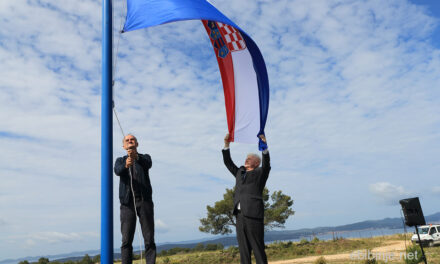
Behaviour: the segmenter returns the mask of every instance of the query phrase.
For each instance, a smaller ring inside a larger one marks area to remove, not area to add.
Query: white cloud
[[[155,230],[160,233],[165,233],[169,231],[169,227],[168,226],[165,222],[160,219],[156,219],[155,222]]]
[[[437,194],[435,195],[440,195],[440,186],[435,186],[431,188],[432,193]]]
[[[414,193],[406,190],[401,186],[397,186],[387,182],[376,182],[378,183],[371,184],[369,187],[370,191],[382,202],[388,205],[399,205],[399,203],[398,203],[400,199],[409,198],[408,196],[414,196]]]
[[[25,242],[24,247],[29,248],[34,247],[42,244],[47,245],[52,245],[57,244],[57,246],[68,243],[70,244],[76,242],[81,242],[92,237],[96,237],[96,233],[88,232],[83,232],[79,233],[75,232],[66,233],[54,231],[49,231],[47,232],[37,232],[27,235],[24,237],[16,237],[16,239],[24,240]]]
[[[36,245],[36,242],[34,240],[30,239],[26,239],[25,243],[25,247],[28,247],[26,248],[32,247]]]

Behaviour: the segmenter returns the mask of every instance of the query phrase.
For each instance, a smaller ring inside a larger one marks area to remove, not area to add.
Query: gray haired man
[[[120,157],[116,160],[114,170],[116,175],[120,177],[119,194],[120,204],[120,214],[122,239],[121,252],[122,264],[131,264],[133,257],[133,249],[132,244],[134,236],[136,224],[136,212],[138,216],[145,244],[145,256],[147,264],[156,264],[156,247],[154,239],[154,207],[152,199],[152,189],[149,176],[149,170],[152,165],[151,157],[147,154],[141,154],[137,152],[138,142],[135,136],[129,134],[123,138],[123,147],[127,152],[126,156]]]
[[[222,150],[224,162],[227,168],[236,179],[234,199],[234,211],[233,213],[236,217],[236,230],[239,247],[241,264],[251,264],[251,252],[253,251],[257,264],[267,264],[267,257],[265,252],[264,237],[264,205],[262,195],[271,167],[269,153],[267,149],[262,152],[262,165],[260,168],[261,158],[256,154],[248,154],[244,166],[238,167],[232,161],[229,148],[230,144],[229,134],[227,134],[224,140],[224,149]],[[266,139],[264,135],[259,136],[263,142],[266,143]]]

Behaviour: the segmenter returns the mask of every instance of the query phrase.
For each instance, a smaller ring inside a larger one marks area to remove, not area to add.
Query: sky
[[[315,1],[299,0],[209,0],[212,4],[248,33],[259,46],[267,65],[271,92],[266,134],[271,155],[272,168],[267,185],[270,191],[280,190],[293,198],[295,214],[286,223],[287,229],[348,224],[359,221],[400,216],[399,199],[419,196],[425,216],[439,211],[440,184],[438,180],[440,148],[440,6],[439,1],[415,0]],[[17,0],[0,2],[0,224],[0,259],[100,249],[100,124],[101,64],[101,0]],[[234,179],[223,165],[221,150],[227,129],[221,78],[211,44],[200,21],[185,21],[125,33],[120,36],[114,90],[115,107],[125,132],[137,135],[139,142],[139,152],[152,155],[153,166],[150,172],[155,206],[156,243],[206,238],[211,236],[198,231],[199,219],[206,216],[206,207],[221,199],[225,189],[234,187]],[[114,244],[117,249],[121,240],[119,222],[118,177],[114,176]],[[230,150],[237,165],[243,162],[247,153],[258,151],[257,146],[233,143]],[[114,0],[115,44],[118,38],[118,29],[125,13],[123,1]],[[125,154],[121,145],[122,136],[114,118],[114,159]]]

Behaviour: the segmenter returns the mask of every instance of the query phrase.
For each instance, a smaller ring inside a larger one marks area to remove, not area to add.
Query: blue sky
[[[425,215],[439,211],[440,185],[438,181],[440,148],[440,32],[439,4],[435,1],[292,1],[211,0],[213,4],[247,32],[260,47],[267,64],[271,89],[271,98],[266,132],[271,153],[273,168],[267,185],[270,190],[280,190],[292,196],[296,213],[286,224],[287,229],[345,224],[364,220],[400,216],[398,199],[420,195]],[[0,140],[2,147],[0,155],[0,253],[1,259],[99,248],[100,204],[100,110],[101,12],[100,1],[80,0],[50,1],[18,0],[0,2]],[[153,161],[151,175],[158,242],[189,240],[210,236],[198,231],[199,219],[206,214],[206,206],[222,198],[224,190],[233,186],[234,180],[224,167],[220,152],[227,129],[220,75],[210,42],[200,21],[187,21],[125,33],[121,36],[115,90],[115,104],[124,130],[138,136],[140,143],[139,151],[151,154]],[[119,247],[119,206],[117,196],[118,177],[114,176],[114,221],[115,247]],[[232,144],[233,159],[239,164],[247,153],[258,151],[255,145]],[[114,122],[114,158],[123,155],[120,130]],[[119,27],[122,2],[115,0],[115,27]]]

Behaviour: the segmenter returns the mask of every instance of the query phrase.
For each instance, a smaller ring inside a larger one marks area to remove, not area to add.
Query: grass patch
[[[308,256],[315,256],[336,254],[343,253],[349,253],[355,250],[377,247],[385,243],[379,239],[372,238],[352,239],[342,239],[324,241],[314,240],[306,242],[302,241],[298,243],[288,242],[276,242],[268,245],[266,250],[269,260],[279,260],[290,259]]]
[[[303,240],[299,242],[276,242],[266,245],[266,251],[269,261],[285,260],[313,256],[325,256],[318,263],[341,264],[384,264],[385,262],[380,260],[374,261],[331,260],[325,255],[329,255],[345,253],[350,253],[356,250],[361,250],[370,249],[386,245],[394,241],[403,241],[406,235],[400,234],[395,235],[379,236],[378,237],[354,239],[340,239],[324,241],[317,239],[309,240]],[[220,250],[210,251],[188,252],[175,250],[174,255],[158,256],[157,260],[157,264],[240,264],[240,258],[238,247],[228,247],[230,248]],[[440,247],[425,248],[425,252],[429,263],[440,263]],[[407,243],[407,247],[411,246],[410,238],[412,234],[406,234]],[[395,260],[386,263],[405,263],[405,261],[400,261]],[[145,264],[138,260],[134,260],[133,264]],[[255,258],[252,262],[255,263]]]
[[[283,260],[303,257],[308,256],[313,256],[326,255],[340,253],[347,253],[355,250],[376,247],[381,245],[385,242],[380,239],[371,238],[353,239],[341,239],[326,241],[320,241],[318,238],[311,241],[303,240],[300,242],[277,242],[266,245],[266,251],[269,261]],[[157,259],[157,264],[238,264],[240,261],[239,251],[237,247],[231,247],[222,250],[210,251],[192,252],[186,253],[183,251],[174,255],[160,256]],[[133,264],[141,264],[139,260],[135,260]],[[252,263],[256,263],[254,259]]]

